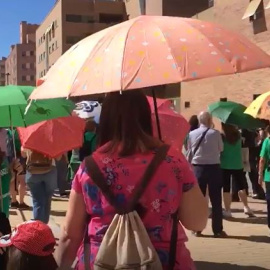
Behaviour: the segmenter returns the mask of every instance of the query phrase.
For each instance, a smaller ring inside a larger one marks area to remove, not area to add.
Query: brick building
[[[36,85],[36,56],[35,51],[36,47],[35,42],[35,32],[39,25],[33,24],[29,24],[24,21],[20,23],[20,43],[10,47],[10,53],[5,62],[6,84],[23,85]]]
[[[189,118],[192,114],[197,114],[201,111],[206,109],[208,104],[221,100],[232,100],[247,105],[260,94],[270,90],[270,69],[264,69],[256,71],[228,76],[206,79],[182,84],[181,95],[181,113]],[[199,19],[215,22],[223,25],[244,35],[268,53],[270,53],[270,30],[269,32],[270,24],[270,5],[269,0],[240,0],[225,0],[215,0],[213,7],[195,16]]]
[[[0,60],[0,86],[4,86],[5,84],[6,73],[5,68],[5,64],[6,58],[4,57],[3,56]]]
[[[124,1],[106,1],[98,0],[94,1],[84,0],[58,0],[50,12],[37,30],[36,35],[36,53],[37,51],[36,64],[37,68],[36,73],[38,79],[45,76],[50,67],[54,64],[59,57],[73,45],[82,39],[94,33],[117,23],[127,20],[127,16]]]

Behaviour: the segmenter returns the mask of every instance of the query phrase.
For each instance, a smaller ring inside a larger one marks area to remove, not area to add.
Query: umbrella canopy
[[[268,93],[265,93],[256,98],[247,108],[245,112],[247,114],[252,116],[256,118],[265,119],[269,120],[270,118],[270,92],[266,92]]]
[[[75,106],[72,101],[61,98],[44,100],[32,101],[31,104],[28,102],[30,95],[35,88],[31,86],[23,86],[7,85],[9,86],[0,87],[0,127],[22,127],[26,126],[42,121],[59,117],[64,117],[70,115]]]
[[[186,136],[188,134],[190,126],[186,119],[181,115],[175,111],[173,106],[170,100],[162,99],[157,99],[157,104],[159,120],[160,124],[161,134],[162,140],[166,143],[172,145],[175,149],[181,150]],[[150,104],[152,113],[152,121],[154,133],[155,136],[158,137],[158,131],[154,105],[153,98],[149,97],[148,96],[148,100]]]
[[[189,18],[158,16],[140,16],[136,18],[108,28],[90,36],[71,47],[52,67],[47,74],[44,82],[34,92],[31,96],[32,99],[39,99],[107,93],[114,91],[133,89],[199,79],[253,70],[270,66],[270,56],[240,34],[227,30],[221,26],[211,23]]]
[[[21,140],[22,146],[27,149],[28,149],[42,153],[47,156],[54,158],[70,150],[82,147],[83,142],[83,138],[85,127],[85,121],[77,116],[69,116],[45,121],[29,126],[25,128],[18,128],[18,132]]]
[[[237,103],[229,101],[225,102],[217,102],[210,105],[209,106],[209,111],[212,115],[220,120],[224,123],[234,125],[240,128],[245,129],[255,129],[261,127],[265,126],[264,125],[259,119],[256,119],[251,116],[244,113],[246,109],[244,105]]]

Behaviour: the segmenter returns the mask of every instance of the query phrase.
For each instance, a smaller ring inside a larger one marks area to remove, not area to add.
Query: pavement
[[[270,270],[270,232],[266,224],[266,203],[262,201],[250,199],[250,206],[254,211],[257,216],[256,218],[248,218],[244,215],[241,203],[233,203],[232,207],[233,215],[233,219],[224,222],[224,229],[230,237],[223,239],[216,239],[212,237],[211,226],[211,220],[209,220],[206,230],[204,232],[204,237],[197,238],[192,236],[190,232],[186,232],[189,238],[188,247],[196,264],[198,270]],[[60,227],[64,219],[68,203],[68,199],[54,198],[52,204],[51,219],[49,224],[54,232],[56,238],[59,238],[60,231]],[[32,218],[32,211],[20,211],[11,209],[10,216],[11,225],[14,226]],[[25,202],[31,204],[29,195]]]

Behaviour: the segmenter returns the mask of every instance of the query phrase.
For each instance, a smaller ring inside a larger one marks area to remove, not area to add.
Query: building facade
[[[182,84],[181,95],[181,113],[187,117],[189,117],[194,114],[198,114],[201,110],[206,110],[208,105],[213,102],[222,100],[224,101],[229,100],[241,103],[247,105],[260,94],[270,90],[270,80],[269,69],[262,69],[260,70],[228,76],[216,77]],[[243,34],[250,40],[257,44],[257,45],[270,54],[270,26],[270,5],[269,0],[242,0],[244,1],[234,0],[227,1],[221,0],[215,0],[213,7],[203,12],[197,14],[196,18],[203,20],[211,21],[225,26],[230,29]]]
[[[124,1],[104,1],[98,0],[94,1],[84,0],[58,0],[50,12],[37,30],[36,35],[36,51],[37,53],[36,62],[37,69],[36,74],[38,79],[45,76],[50,67],[54,64],[59,57],[73,45],[82,39],[96,32],[106,28],[114,24],[127,20],[127,16]]]
[[[6,73],[5,66],[6,59],[7,58],[3,57],[1,58],[0,59],[0,86],[4,86],[5,84]]]
[[[10,53],[5,62],[5,84],[24,85],[31,85],[36,86],[36,55],[35,51],[36,47],[35,42],[35,33],[38,25],[33,24],[29,24],[26,22],[20,22],[20,43],[10,47]]]

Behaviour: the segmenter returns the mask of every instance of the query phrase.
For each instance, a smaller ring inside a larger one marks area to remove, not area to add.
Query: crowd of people
[[[267,165],[270,160],[268,154],[270,149],[267,143],[269,134],[269,125],[265,129],[253,130],[239,129],[235,126],[227,124],[221,123],[221,132],[214,128],[213,120],[210,112],[202,112],[199,116],[193,115],[189,120],[191,128],[186,140],[185,145],[186,155],[192,165],[201,190],[204,195],[209,195],[212,207],[212,227],[214,235],[218,237],[226,237],[227,235],[223,229],[222,223],[223,218],[232,218],[231,207],[232,201],[242,201],[244,212],[248,217],[255,217],[254,212],[249,208],[248,199],[249,195],[256,199],[267,199],[268,211],[268,221],[270,215],[268,177],[268,169]],[[266,196],[263,187],[263,180],[265,180],[266,188]],[[252,192],[249,191],[248,178],[251,184]],[[202,232],[194,232],[195,235],[202,236]],[[224,204],[224,211],[222,207],[222,197]]]
[[[141,269],[143,263],[151,270],[195,270],[195,265],[186,246],[187,238],[184,228],[193,232],[197,236],[202,236],[209,214],[207,195],[212,203],[212,226],[214,237],[221,238],[228,236],[223,227],[223,218],[232,218],[231,204],[237,194],[243,205],[243,211],[249,217],[255,216],[248,203],[249,190],[247,182],[247,173],[252,185],[252,197],[261,199],[265,198],[262,181],[266,181],[266,194],[268,214],[270,210],[270,139],[260,131],[239,130],[233,126],[222,124],[220,132],[214,128],[212,117],[207,111],[190,119],[191,129],[184,144],[186,156],[153,136],[151,109],[146,97],[140,90],[108,94],[102,105],[102,111],[98,124],[91,119],[87,119],[83,146],[53,160],[41,154],[22,147],[15,141],[16,154],[9,154],[10,144],[0,140],[1,154],[1,177],[4,182],[5,172],[12,171],[10,190],[5,189],[2,197],[9,201],[11,193],[11,207],[22,209],[29,207],[23,202],[27,184],[33,200],[33,220],[22,224],[15,228],[12,233],[6,218],[6,230],[0,229],[2,235],[9,234],[0,238],[0,269],[16,270],[53,269],[69,270],[75,264],[75,269],[114,269],[133,265],[133,269]],[[60,195],[65,196],[64,180],[73,178],[68,208],[58,247],[55,253],[55,240],[48,225],[52,197],[58,185]],[[147,244],[146,254],[141,254],[139,250],[144,247],[142,243]],[[1,210],[8,216],[9,206]],[[16,200],[17,190],[19,194],[19,201]],[[12,133],[9,138],[17,138]],[[19,185],[14,185],[15,177]],[[2,128],[1,134],[7,132]],[[224,211],[222,205],[222,197],[224,202]],[[265,129],[269,134],[270,128]]]

